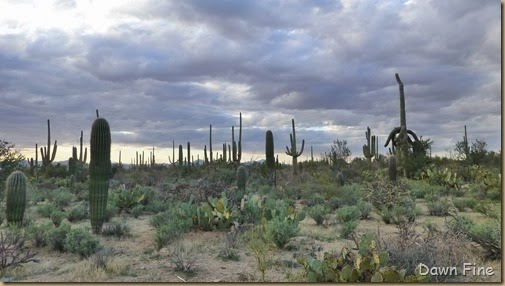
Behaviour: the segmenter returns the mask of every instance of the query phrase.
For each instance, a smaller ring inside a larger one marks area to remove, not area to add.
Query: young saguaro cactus
[[[237,186],[239,190],[245,190],[246,186],[247,177],[247,173],[246,169],[242,164],[237,170]]]
[[[291,147],[290,149],[287,145],[286,148],[286,154],[290,156],[292,156],[293,174],[297,174],[297,158],[303,153],[304,145],[304,138],[302,141],[301,151],[297,152],[296,140],[295,125],[294,119],[292,119],[292,132],[290,135],[290,139]]]
[[[23,172],[19,171],[13,171],[8,177],[6,181],[6,212],[7,220],[8,224],[13,224],[20,225],[22,222],[25,210],[26,204],[26,199],[27,179]]]
[[[273,170],[275,166],[274,146],[274,141],[273,134],[271,130],[267,130],[266,133],[265,145],[266,165],[269,170]]]
[[[89,197],[90,217],[92,229],[94,233],[100,233],[103,223],[106,218],[106,210],[109,185],[109,180],[112,176],[112,172],[110,156],[111,148],[111,138],[110,127],[107,121],[103,118],[98,117],[94,122],[91,130],[90,151],[90,155],[89,173],[90,177],[89,188]]]
[[[371,132],[369,127],[367,127],[367,131],[365,133],[367,144],[365,145],[363,145],[363,153],[365,157],[369,162],[371,165],[371,160],[376,154],[377,145],[376,142],[376,136],[371,136]]]
[[[40,150],[42,162],[43,166],[45,167],[51,164],[54,160],[56,154],[57,148],[57,140],[55,140],[52,155],[51,152],[51,138],[50,125],[50,121],[48,118],[47,122],[48,130],[48,134],[47,147],[40,147]]]

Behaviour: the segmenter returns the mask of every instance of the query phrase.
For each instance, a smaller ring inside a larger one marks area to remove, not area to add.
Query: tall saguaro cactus
[[[240,112],[239,117],[239,137],[238,142],[235,141],[234,132],[234,126],[232,126],[232,147],[233,153],[232,158],[232,162],[240,164],[242,152],[242,117]]]
[[[6,216],[8,224],[14,224],[19,225],[22,223],[26,205],[26,199],[27,179],[23,172],[19,171],[13,171],[8,177],[6,181]]]
[[[294,119],[292,119],[292,132],[290,135],[290,140],[291,148],[288,148],[288,146],[286,146],[286,154],[290,156],[292,156],[293,174],[297,174],[297,158],[303,153],[304,145],[304,138],[302,141],[301,151],[297,152],[296,140],[295,125]]]
[[[55,140],[52,155],[51,152],[51,136],[50,125],[50,121],[48,118],[47,122],[48,130],[47,147],[40,147],[40,150],[43,167],[47,167],[48,166],[54,161],[56,153],[57,147],[57,140]]]
[[[89,173],[90,177],[89,188],[89,197],[90,217],[92,229],[94,233],[100,233],[103,223],[106,218],[106,210],[109,185],[109,180],[112,176],[111,161],[111,136],[110,127],[107,121],[103,118],[98,117],[93,123],[91,131],[90,150],[90,155]]]
[[[408,151],[408,140],[406,120],[405,102],[404,89],[404,85],[399,76],[398,73],[395,73],[395,77],[397,82],[399,86],[400,102],[400,122],[399,145],[401,157],[401,161],[403,166],[404,177],[408,177],[408,169],[407,165]]]
[[[271,130],[267,130],[266,133],[265,145],[266,165],[269,170],[273,170],[275,166],[274,146],[274,141],[273,134]]]
[[[467,133],[467,129],[465,124],[464,129],[463,146],[464,151],[465,155],[465,159],[468,163],[470,160],[470,149],[468,141]]]

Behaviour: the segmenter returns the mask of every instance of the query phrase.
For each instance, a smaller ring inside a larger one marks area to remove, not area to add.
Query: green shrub
[[[363,191],[360,185],[356,184],[352,184],[350,185],[346,185],[338,188],[337,190],[337,194],[336,196],[340,199],[341,205],[345,205],[352,206],[356,205],[362,198],[363,196]]]
[[[67,216],[68,215],[64,212],[59,210],[55,210],[50,216],[51,221],[52,221],[55,226],[55,227],[59,227],[63,219],[65,219]]]
[[[469,209],[474,209],[477,204],[477,200],[474,198],[453,198],[452,201],[453,205],[455,206],[458,211],[466,211]]]
[[[65,187],[61,187],[51,192],[53,193],[52,197],[52,201],[57,207],[62,208],[67,207],[72,201],[76,199],[75,195],[71,193],[69,189]]]
[[[89,257],[92,254],[98,251],[100,247],[100,242],[98,238],[91,234],[88,228],[76,228],[70,230],[67,235],[64,241],[64,250],[73,253],[79,254],[83,258]]]
[[[224,239],[220,245],[218,256],[220,258],[225,261],[231,260],[235,261],[239,261],[240,257],[238,253],[238,249],[241,243],[240,239],[240,235],[238,231],[230,231],[232,232],[227,232],[224,237]]]
[[[357,205],[356,205],[360,213],[361,214],[360,219],[367,219],[373,207],[371,203],[364,201],[359,201]]]
[[[131,211],[131,215],[132,214],[134,218],[138,218],[143,212],[145,207],[142,205],[138,205],[134,207],[133,207]]]
[[[87,218],[88,214],[88,209],[85,204],[81,203],[79,203],[75,205],[67,212],[67,218],[69,222],[76,222]]]
[[[281,218],[277,216],[271,220],[266,223],[265,228],[265,233],[267,238],[274,243],[277,247],[282,248],[289,242],[289,240],[297,235],[299,230],[298,221],[287,219]]]
[[[165,202],[159,200],[155,200],[153,201],[144,207],[144,211],[150,213],[157,214],[168,210],[169,208],[169,204]]]
[[[449,213],[451,207],[451,203],[450,202],[447,198],[443,197],[435,201],[427,201],[427,207],[430,215],[437,216],[447,216]]]
[[[347,221],[342,223],[340,229],[340,234],[341,238],[347,239],[351,238],[351,236],[356,228],[358,224],[358,221],[354,220],[350,221]]]
[[[343,223],[351,221],[355,221],[359,220],[361,216],[361,212],[359,210],[357,206],[350,206],[346,205],[348,206],[344,206],[336,211],[337,217],[339,221]]]
[[[35,224],[33,224],[26,228],[26,232],[27,238],[28,240],[32,241],[35,247],[42,247],[47,245],[49,234],[54,228],[53,223],[49,221],[46,221],[41,223]]]
[[[324,205],[320,204],[309,207],[307,212],[310,217],[314,219],[317,225],[321,225],[327,217],[328,215],[331,211],[331,209],[330,209]]]
[[[340,199],[336,197],[331,197],[328,201],[327,205],[328,205],[331,210],[334,211],[343,205]]]
[[[468,236],[469,236],[471,240],[481,245],[485,249],[486,253],[486,257],[489,259],[496,259],[501,257],[501,223],[499,220],[489,219],[484,222],[480,222],[471,226],[468,232]]]
[[[164,247],[169,243],[177,238],[179,238],[183,233],[187,231],[191,228],[193,223],[191,218],[184,219],[175,217],[173,217],[169,220],[165,221],[161,224],[156,223],[154,238],[153,238],[156,249],[159,250]]]
[[[319,194],[314,194],[306,201],[306,205],[310,207],[318,205],[323,205],[325,202],[325,198]]]
[[[46,203],[44,203],[38,206],[37,210],[36,211],[40,216],[46,218],[50,218],[51,214],[56,211],[58,210],[58,208],[54,203],[50,202]]]
[[[51,229],[48,234],[48,241],[51,248],[51,249],[63,252],[65,251],[64,243],[67,236],[71,229],[71,225],[66,221],[63,221],[60,225],[59,227]]]

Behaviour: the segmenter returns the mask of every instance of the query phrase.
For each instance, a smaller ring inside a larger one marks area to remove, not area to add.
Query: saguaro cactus
[[[50,121],[48,118],[47,122],[48,130],[47,147],[41,147],[40,150],[43,167],[49,166],[54,160],[56,154],[57,148],[57,140],[55,140],[52,155],[51,152],[51,138],[50,125]]]
[[[396,157],[393,155],[392,154],[389,158],[388,163],[389,164],[388,168],[389,180],[393,182],[396,182],[397,176],[397,166]]]
[[[269,170],[273,170],[275,166],[274,146],[274,141],[273,134],[271,130],[267,130],[266,132],[265,149],[266,161],[266,165]]]
[[[288,146],[286,146],[286,154],[293,157],[292,158],[293,174],[297,174],[297,158],[303,153],[304,145],[304,138],[302,141],[301,151],[297,152],[296,140],[295,125],[294,119],[292,119],[292,133],[290,134],[290,138],[291,148],[288,148]]]
[[[91,129],[90,152],[90,158],[89,173],[90,177],[89,190],[89,197],[90,217],[92,229],[94,233],[100,233],[104,221],[106,217],[106,211],[109,183],[112,173],[110,156],[111,146],[111,138],[110,127],[107,121],[103,118],[98,117],[94,122]]]
[[[367,144],[363,146],[363,153],[365,157],[369,162],[371,165],[371,160],[376,154],[377,147],[376,136],[371,136],[371,132],[369,127],[367,127],[367,131],[365,133]]]
[[[467,133],[467,129],[465,124],[464,129],[463,146],[464,151],[465,155],[465,159],[468,163],[470,160],[470,149],[468,141]]]
[[[179,155],[178,164],[181,168],[183,165],[183,149],[182,145],[179,145]]]
[[[404,85],[399,76],[396,72],[395,77],[397,82],[399,86],[400,100],[400,128],[401,126],[399,137],[400,141],[399,143],[402,165],[403,165],[404,177],[408,177],[407,159],[408,155],[408,137],[406,133],[408,129],[406,123],[405,99],[404,94]]]
[[[27,179],[23,172],[19,171],[13,171],[8,177],[6,181],[6,215],[8,224],[14,224],[19,225],[22,223],[25,210],[26,203],[26,199]]]
[[[239,190],[245,190],[246,186],[247,177],[247,173],[246,169],[242,164],[237,170],[237,186]]]
[[[235,141],[234,136],[234,126],[232,126],[232,147],[233,151],[232,160],[235,164],[236,163],[240,164],[242,151],[242,117],[240,112],[239,117],[239,138],[238,142]]]

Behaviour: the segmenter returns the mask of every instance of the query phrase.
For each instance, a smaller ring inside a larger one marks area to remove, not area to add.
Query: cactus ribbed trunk
[[[400,100],[400,128],[401,126],[399,137],[399,144],[401,157],[401,161],[403,169],[404,177],[407,178],[408,176],[408,168],[407,164],[408,154],[408,141],[406,119],[405,103],[404,90],[404,85],[399,76],[396,72],[395,77],[399,86]]]
[[[111,136],[109,124],[104,118],[97,118],[92,125],[90,145],[90,158],[89,173],[90,177],[89,190],[89,197],[90,217],[92,229],[94,233],[100,233],[103,223],[106,218],[106,212],[109,184],[109,180],[112,175],[111,162],[110,158],[111,154]]]
[[[269,170],[273,170],[275,166],[274,146],[274,141],[273,134],[271,130],[267,130],[266,133],[265,149],[266,159],[266,165]]]
[[[302,140],[302,144],[300,152],[297,152],[296,140],[295,125],[294,119],[292,119],[292,134],[290,134],[290,140],[291,148],[288,148],[288,146],[286,146],[286,154],[290,156],[292,156],[292,160],[293,174],[297,174],[297,158],[303,153],[304,145],[304,139]]]
[[[6,181],[6,217],[8,224],[22,225],[22,223],[26,205],[26,197],[27,181],[26,177],[23,172],[19,171],[13,171],[9,176]]]

